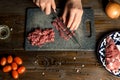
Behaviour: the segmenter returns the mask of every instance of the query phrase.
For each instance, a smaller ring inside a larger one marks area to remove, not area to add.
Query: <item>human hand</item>
[[[55,1],[53,0],[33,0],[33,1],[36,5],[42,9],[42,11],[45,11],[46,15],[49,15],[51,13],[51,9],[52,7],[55,12],[56,6]]]
[[[65,6],[64,12],[62,16],[64,23],[66,23],[68,28],[70,28],[70,30],[76,30],[78,28],[82,18],[83,12],[81,1],[82,0],[67,0],[67,2]],[[67,18],[68,16],[68,20],[67,22]]]

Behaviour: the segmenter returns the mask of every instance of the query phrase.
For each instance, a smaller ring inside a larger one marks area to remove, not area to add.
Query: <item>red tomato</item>
[[[13,62],[13,58],[10,54],[7,58],[7,62],[10,63],[12,63]]]
[[[18,68],[18,73],[21,74],[25,72],[26,68],[23,66],[22,66]]]
[[[5,66],[7,61],[5,57],[2,57],[1,60],[0,64],[3,66]]]
[[[17,70],[18,66],[14,61],[11,65],[12,66],[12,70]]]
[[[22,59],[19,57],[15,57],[14,60],[18,65],[21,65],[22,63]]]
[[[14,79],[18,79],[19,76],[17,71],[13,70],[12,72],[12,76]]]
[[[10,65],[6,65],[8,66],[3,67],[3,72],[10,72],[12,69]]]

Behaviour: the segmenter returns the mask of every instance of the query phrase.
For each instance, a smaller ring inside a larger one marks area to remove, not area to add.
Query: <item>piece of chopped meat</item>
[[[117,72],[120,68],[120,52],[116,45],[115,44],[113,40],[114,39],[112,39],[109,37],[106,38],[106,43],[105,54],[106,58],[105,56],[106,67],[113,72]]]
[[[45,44],[46,43],[50,42],[54,42],[54,40],[55,34],[53,29],[51,28],[47,29],[35,29],[33,32],[29,33],[27,38],[33,46],[41,46]]]
[[[66,27],[65,24],[64,24],[62,19],[60,18],[56,18],[52,23],[52,24],[56,29],[57,31],[58,29],[59,34],[63,39],[68,40],[72,37],[73,34],[74,36],[74,31],[70,31],[73,33],[69,33],[71,32],[66,28],[64,27]],[[72,34],[72,35],[71,36],[71,34]]]

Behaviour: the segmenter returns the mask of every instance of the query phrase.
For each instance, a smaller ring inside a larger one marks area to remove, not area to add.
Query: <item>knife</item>
[[[54,17],[60,19],[58,20],[62,23],[65,30],[62,31],[69,31],[67,32],[69,33],[65,35],[69,35],[68,34],[70,35],[71,35],[70,39],[74,42],[78,44],[80,48],[81,46],[77,39],[74,35],[68,27],[67,29],[67,27],[63,22],[57,15],[55,11],[52,9],[52,13]]]

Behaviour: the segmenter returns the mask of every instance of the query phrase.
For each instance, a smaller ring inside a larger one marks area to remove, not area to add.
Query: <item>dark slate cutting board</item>
[[[76,31],[76,35],[75,33],[77,39],[81,45],[81,47],[79,47],[79,45],[71,40],[71,39],[67,41],[66,41],[60,37],[56,29],[52,26],[51,22],[53,21],[54,16],[52,14],[48,16],[46,16],[44,12],[43,12],[38,8],[31,8],[27,9],[26,23],[25,42],[25,50],[30,51],[94,51],[95,49],[95,42],[96,44],[95,34],[94,19],[94,15],[93,10],[89,8],[85,9],[82,10],[84,10],[84,14],[83,14],[81,23],[79,27]],[[55,41],[51,43],[47,43],[41,47],[36,46],[32,46],[27,39],[27,37],[28,33],[32,31],[34,29],[39,27],[44,29],[45,28],[53,28],[55,32]],[[90,34],[88,37],[87,34],[88,34],[86,28],[87,30],[86,23],[88,21],[90,22],[89,26],[90,24]],[[60,10],[59,10],[56,12],[60,12]]]

